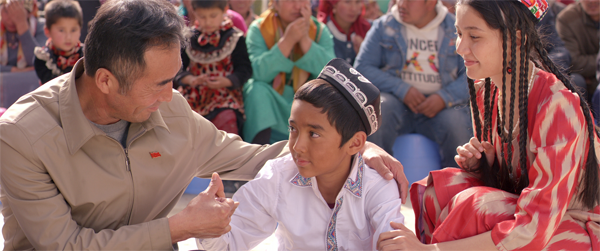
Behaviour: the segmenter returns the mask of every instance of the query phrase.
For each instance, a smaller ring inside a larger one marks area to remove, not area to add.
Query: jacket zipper
[[[124,148],[125,156],[126,165],[126,169],[129,173],[131,169],[130,168],[130,161],[128,155],[128,148]]]
[[[126,169],[127,171],[130,175],[131,182],[132,196],[130,202],[127,218],[126,219],[127,225],[131,225],[131,218],[133,211],[134,200],[135,192],[133,180],[133,175],[131,171],[130,164],[130,160],[128,154],[128,150],[133,141],[140,137],[141,136],[147,131],[145,130],[140,133],[134,136],[129,143],[126,148],[124,148],[125,155],[126,159]]]

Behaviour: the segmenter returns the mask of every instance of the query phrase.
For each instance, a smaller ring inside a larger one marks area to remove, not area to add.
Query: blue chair
[[[394,157],[402,163],[404,167],[404,172],[408,180],[411,184],[426,177],[430,171],[441,169],[441,158],[438,144],[432,141],[426,137],[420,134],[408,134],[397,137],[393,147]]]
[[[210,183],[210,179],[206,179],[194,177],[186,189],[184,193],[189,194],[198,194],[206,189]]]

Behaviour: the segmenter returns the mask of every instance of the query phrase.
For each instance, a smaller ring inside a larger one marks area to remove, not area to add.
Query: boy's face
[[[52,42],[55,47],[63,51],[68,51],[75,47],[79,41],[81,31],[81,27],[77,19],[73,18],[59,18],[56,23],[52,24],[49,30],[46,27],[45,30],[46,36],[52,39]]]
[[[217,7],[211,8],[198,8],[193,11],[199,24],[200,30],[205,33],[211,33],[217,30],[220,26],[224,19],[225,11]]]
[[[318,108],[307,102],[299,100],[294,100],[292,105],[291,114],[289,120],[289,149],[295,162],[300,174],[304,177],[317,177],[322,175],[331,176],[348,175],[349,166],[351,161],[350,157],[358,151],[353,147],[356,139],[352,138],[341,147],[340,146],[342,138],[336,129],[330,124],[326,114],[321,113],[322,108]]]

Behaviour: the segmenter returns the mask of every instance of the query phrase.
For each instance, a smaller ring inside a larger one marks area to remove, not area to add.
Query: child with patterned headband
[[[83,46],[79,40],[83,20],[82,15],[82,11],[77,1],[71,0],[53,0],[45,8],[46,25],[44,31],[48,39],[45,47],[36,47],[34,52],[36,57],[34,61],[34,66],[39,79],[43,84],[65,73],[71,72],[72,68],[79,59],[83,57]]]
[[[240,188],[232,198],[240,203],[231,220],[231,231],[217,239],[198,239],[198,245],[207,250],[250,250],[275,232],[280,250],[372,250],[380,233],[391,230],[390,221],[402,223],[404,219],[400,211],[401,202],[396,184],[392,181],[387,181],[364,163],[359,151],[365,143],[367,136],[376,131],[381,121],[379,110],[380,103],[379,90],[342,59],[333,59],[323,70],[318,78],[303,85],[295,94],[289,121],[289,148],[291,153],[283,157],[267,162],[256,178]]]

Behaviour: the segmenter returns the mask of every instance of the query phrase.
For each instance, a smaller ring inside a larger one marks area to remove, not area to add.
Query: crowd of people
[[[255,13],[254,0],[0,0],[0,93],[12,87],[5,82],[26,81],[35,73],[37,89],[13,103],[0,102],[0,110],[1,200],[3,205],[5,249],[171,249],[180,239],[197,238],[198,247],[213,250],[250,249],[275,232],[281,249],[482,250],[600,249],[600,142],[597,127],[600,105],[600,2],[594,0],[558,1],[534,0],[403,0],[379,1],[349,0],[271,0],[265,12]],[[414,133],[423,135],[440,145],[441,167],[408,188],[402,165],[392,157],[396,137]],[[167,217],[192,177],[211,177],[211,184],[180,213]],[[415,233],[405,228],[400,208],[409,193],[416,219]],[[225,197],[222,179],[249,180],[231,199]]]

